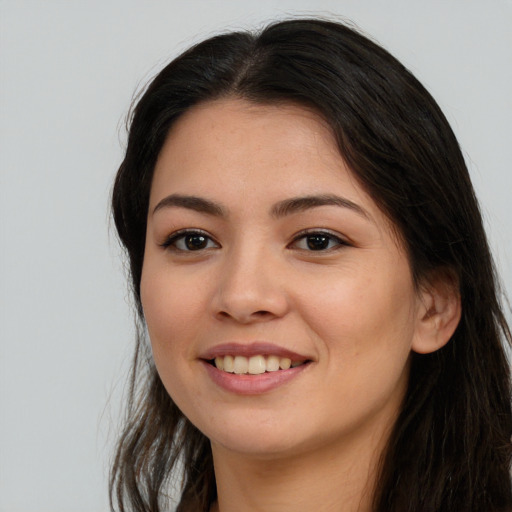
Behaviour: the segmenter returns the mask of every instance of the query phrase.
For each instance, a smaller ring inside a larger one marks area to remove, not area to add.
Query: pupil
[[[207,240],[205,236],[201,235],[190,235],[188,236],[187,236],[185,241],[186,245],[189,250],[196,250],[205,248],[207,244]]]
[[[325,249],[328,247],[329,241],[329,237],[328,237],[324,235],[311,235],[307,237],[307,244],[309,249],[314,250],[320,250]]]

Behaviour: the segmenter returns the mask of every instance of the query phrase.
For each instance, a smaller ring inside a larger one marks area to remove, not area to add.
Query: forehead
[[[331,129],[319,115],[306,108],[291,104],[281,105],[261,105],[238,99],[222,99],[198,105],[186,112],[173,126],[160,153],[155,169],[153,192],[165,181],[168,186],[179,186],[186,181],[199,187],[206,182],[242,179],[254,182],[266,180],[267,186],[293,181],[304,184],[309,179],[311,188],[320,177],[337,181],[355,181],[339,152]]]
[[[312,156],[320,150],[322,154],[328,154],[337,160],[341,159],[332,131],[329,126],[318,114],[307,108],[292,104],[262,105],[239,99],[223,99],[198,104],[180,117],[168,134],[164,148],[171,149],[177,155],[187,152],[189,157],[206,155],[210,157],[217,155],[226,161],[230,156],[234,159],[243,152],[254,151],[254,157],[268,158],[272,154],[278,161],[281,154],[289,160],[291,154],[300,149],[299,157],[304,158],[307,152]],[[195,150],[192,155],[190,149]]]

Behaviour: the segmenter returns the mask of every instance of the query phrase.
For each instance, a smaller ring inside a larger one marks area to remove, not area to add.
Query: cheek
[[[193,356],[191,349],[194,336],[192,326],[196,325],[196,314],[197,308],[193,306],[194,298],[193,293],[187,293],[188,287],[181,287],[175,276],[168,275],[165,271],[147,265],[143,270],[141,282],[141,299],[152,350],[153,359],[159,375],[166,390],[180,409],[188,403],[193,403],[196,398],[190,395],[188,388],[191,382],[190,375]]]
[[[304,315],[308,315],[307,323],[318,343],[325,363],[322,370],[328,392],[317,400],[317,407],[330,410],[332,421],[355,421],[354,425],[363,418],[389,407],[390,415],[396,414],[407,386],[411,345],[414,334],[413,294],[407,280],[399,281],[373,275],[373,279],[365,277],[360,279],[331,280],[328,291],[309,295],[317,297],[314,308],[303,306]],[[350,404],[348,409],[341,407],[333,409],[331,404]]]
[[[357,357],[373,354],[375,359],[391,357],[396,354],[399,360],[407,358],[414,334],[415,320],[414,310],[415,296],[414,288],[407,272],[393,272],[394,267],[390,266],[390,272],[383,272],[382,265],[362,271],[345,272],[336,276],[331,276],[328,283],[312,282],[308,284],[308,292],[301,295],[303,317],[307,317],[307,323],[318,337],[325,342],[325,349],[329,354],[330,359]]]
[[[196,324],[199,308],[197,296],[190,286],[182,286],[175,274],[147,265],[143,269],[141,281],[141,301],[156,364],[158,365],[160,358],[164,358],[172,352],[176,356],[186,354],[186,348],[191,346],[185,342],[192,336],[192,327]]]

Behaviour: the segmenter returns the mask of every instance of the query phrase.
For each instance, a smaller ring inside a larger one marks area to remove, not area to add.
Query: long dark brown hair
[[[122,511],[160,512],[174,477],[181,499],[177,511],[206,512],[217,497],[210,441],[185,418],[165,390],[156,371],[145,341],[140,289],[150,185],[156,160],[172,124],[192,105],[222,97],[236,97],[260,104],[293,103],[310,107],[327,121],[337,139],[339,151],[360,183],[392,221],[405,242],[416,284],[438,271],[449,272],[459,284],[463,318],[447,346],[428,355],[413,354],[407,394],[382,460],[374,500],[374,512],[511,512],[512,494],[510,473],[512,424],[510,374],[504,346],[512,339],[501,308],[496,277],[477,202],[457,140],[435,101],[409,71],[385,50],[346,25],[324,20],[301,19],[273,23],[259,33],[239,32],[216,36],[196,45],[167,65],[153,80],[132,111],[126,154],[115,180],[112,205],[115,224],[129,258],[131,283],[140,322],[124,430],[119,440],[111,475],[111,502]]]

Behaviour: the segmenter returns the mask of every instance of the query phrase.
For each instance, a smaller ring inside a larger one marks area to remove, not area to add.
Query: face
[[[160,154],[152,182],[141,290],[141,297],[156,366],[165,387],[182,412],[212,441],[212,446],[238,452],[270,457],[307,451],[382,434],[394,423],[406,388],[410,351],[415,337],[419,303],[407,257],[389,221],[360,186],[340,156],[330,130],[316,114],[297,106],[262,106],[231,98],[199,105],[184,115],[173,127]]]

